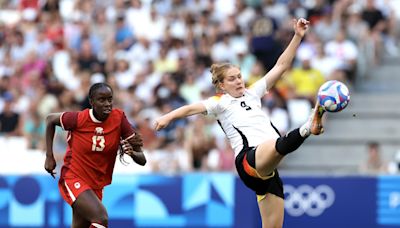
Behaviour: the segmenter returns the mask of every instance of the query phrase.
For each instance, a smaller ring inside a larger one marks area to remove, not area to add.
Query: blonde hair
[[[225,74],[227,70],[233,67],[238,67],[230,63],[215,63],[211,65],[211,67],[210,71],[212,75],[212,83],[217,90],[220,90],[219,85],[218,83],[223,81]]]

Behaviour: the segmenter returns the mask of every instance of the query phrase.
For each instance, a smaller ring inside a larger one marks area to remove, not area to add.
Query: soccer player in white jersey
[[[203,101],[183,106],[172,111],[156,119],[155,129],[159,130],[165,127],[173,120],[201,113],[214,115],[220,124],[235,152],[235,157],[236,168],[240,177],[244,184],[256,193],[263,227],[283,227],[284,201],[283,186],[276,167],[285,155],[296,150],[310,134],[318,135],[323,132],[321,118],[324,112],[317,102],[309,120],[302,126],[290,132],[284,136],[280,136],[271,123],[269,118],[261,108],[261,99],[290,67],[298,47],[308,28],[309,22],[303,18],[293,21],[294,35],[288,46],[278,59],[274,67],[262,78],[246,89],[239,68],[229,63],[212,64],[211,69],[212,81],[217,90],[222,91],[221,95],[211,97]]]

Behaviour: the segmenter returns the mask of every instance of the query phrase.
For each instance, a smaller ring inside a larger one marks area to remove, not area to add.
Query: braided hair
[[[113,90],[111,86],[106,83],[100,82],[102,83],[96,83],[91,86],[89,90],[89,95],[88,93],[89,100],[93,99],[94,94],[98,89],[103,88],[109,88],[113,94]]]

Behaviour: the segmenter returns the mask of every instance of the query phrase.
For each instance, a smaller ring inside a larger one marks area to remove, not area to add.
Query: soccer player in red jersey
[[[53,140],[56,126],[61,126],[64,130],[69,131],[67,139],[68,144],[58,185],[61,195],[67,203],[71,205],[73,212],[72,228],[94,227],[101,228],[108,226],[108,215],[104,206],[101,201],[104,186],[108,185],[111,183],[114,166],[120,143],[124,146],[123,151],[131,156],[136,163],[143,165],[147,162],[142,151],[134,151],[134,149],[143,146],[141,136],[135,133],[135,132],[122,110],[112,108],[113,100],[113,92],[111,87],[104,83],[97,83],[92,85],[89,91],[89,100],[92,108],[77,112],[52,113],[47,116],[46,121],[46,155],[45,168],[54,178],[55,172],[56,162],[53,155]],[[130,138],[130,143],[126,143],[128,138]],[[121,157],[123,152],[119,152]]]

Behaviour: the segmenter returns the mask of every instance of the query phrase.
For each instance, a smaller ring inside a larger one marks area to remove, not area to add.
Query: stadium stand
[[[190,160],[192,151],[186,149],[184,143],[190,135],[185,130],[193,128],[196,121],[179,123],[166,132],[156,133],[152,127],[154,118],[169,109],[214,93],[210,80],[209,67],[215,61],[230,61],[240,66],[249,84],[266,72],[274,57],[287,44],[291,18],[305,17],[311,20],[314,31],[305,39],[293,67],[299,66],[302,58],[317,59],[317,47],[324,47],[327,56],[324,60],[338,63],[329,72],[342,79],[351,87],[352,96],[350,106],[342,112],[329,115],[326,121],[326,132],[323,136],[310,139],[299,151],[288,157],[281,167],[283,171],[301,173],[357,173],[356,165],[365,157],[365,143],[372,138],[381,142],[386,159],[391,159],[395,151],[400,148],[398,140],[400,133],[398,124],[400,80],[397,76],[400,6],[399,1],[374,1],[376,5],[368,6],[361,0],[315,1],[259,0],[255,1],[237,0],[167,0],[163,1],[139,0],[100,1],[96,0],[0,0],[0,114],[10,102],[13,110],[19,116],[14,118],[15,124],[0,128],[0,161],[5,164],[15,164],[31,155],[37,161],[43,160],[43,121],[46,114],[54,111],[77,110],[88,107],[86,92],[92,82],[107,81],[115,88],[116,106],[123,108],[131,120],[145,137],[145,148],[151,162],[148,169],[131,172],[156,172],[162,167],[172,173],[197,170],[208,171],[220,170],[218,159],[233,160],[224,156],[229,149],[222,132],[214,121],[205,120],[204,132],[213,139],[211,148],[201,155],[200,163]],[[270,111],[273,120],[280,120],[279,129],[283,134],[302,119],[289,109],[309,107],[303,99],[297,102],[289,83],[284,79],[278,89],[279,95],[273,94],[265,97],[266,112]],[[58,131],[56,149],[60,163],[65,146],[64,134]],[[261,18],[271,22],[270,30],[257,30],[253,22]],[[332,53],[340,43],[339,31],[345,31],[344,39],[347,47],[341,53]],[[17,172],[20,168],[2,164],[0,173]],[[41,166],[29,162],[20,169],[30,169],[40,172]],[[377,21],[371,21],[370,13],[380,15]],[[354,27],[362,29],[360,33],[354,33]],[[175,165],[166,167],[162,162]],[[324,75],[328,80],[332,75]],[[191,89],[197,94],[189,94]],[[287,119],[295,115],[297,119]],[[126,172],[123,166],[120,172]]]

